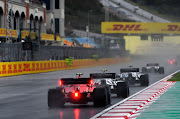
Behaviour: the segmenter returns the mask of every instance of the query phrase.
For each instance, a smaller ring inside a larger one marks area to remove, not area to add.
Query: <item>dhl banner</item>
[[[0,36],[5,37],[6,35],[6,29],[4,29],[0,28]],[[12,37],[17,37],[18,35],[18,34],[17,30],[12,30]],[[11,36],[11,30],[8,30],[7,34],[10,38]]]
[[[150,23],[134,22],[102,22],[101,27],[101,32],[104,33],[123,33],[127,34],[125,33],[140,34],[180,34],[180,23]]]
[[[49,40],[53,41],[54,39],[54,34],[49,34],[41,33],[41,40]]]
[[[0,77],[7,76],[19,75],[24,74],[36,73],[45,72],[60,70],[68,69],[72,69],[86,67],[101,65],[106,65],[129,61],[129,58],[120,58],[116,59],[101,59],[97,62],[96,60],[92,59],[73,60],[72,61],[72,65],[69,66],[65,61],[66,60],[48,61],[33,61],[15,62],[0,62]]]

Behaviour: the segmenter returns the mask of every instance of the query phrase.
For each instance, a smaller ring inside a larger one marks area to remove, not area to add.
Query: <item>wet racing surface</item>
[[[49,88],[54,88],[58,86],[58,81],[61,77],[65,78],[72,77],[76,77],[75,74],[80,72],[84,74],[84,77],[88,77],[90,73],[96,73],[101,72],[101,69],[106,69],[110,72],[115,72],[119,74],[120,68],[125,68],[131,65],[132,66],[141,68],[147,64],[145,63],[151,63],[153,58],[144,59],[136,59],[129,63],[114,65],[95,67],[86,68],[70,70],[45,73],[38,74],[24,75],[20,76],[6,77],[0,79],[0,115],[0,119],[87,119],[91,117],[105,109],[110,106],[124,99],[122,98],[118,98],[113,93],[112,98],[112,104],[105,107],[94,107],[92,102],[85,105],[79,105],[65,104],[65,107],[61,108],[53,109],[48,108],[47,103],[47,93]],[[156,58],[157,62],[161,65],[165,67],[165,75],[154,74],[150,74],[150,84],[151,84],[159,80],[177,70],[179,66],[172,66],[168,64],[163,65],[160,58]],[[146,87],[136,86],[130,86],[130,95],[131,95],[141,90]]]

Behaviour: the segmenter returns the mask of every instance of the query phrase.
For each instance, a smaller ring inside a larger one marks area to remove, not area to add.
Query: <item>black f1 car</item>
[[[102,72],[104,73],[94,73],[90,74],[91,79],[93,79],[94,85],[102,85],[100,84],[108,85],[111,89],[111,93],[117,94],[117,97],[121,97],[125,98],[129,96],[129,83],[126,81],[122,81],[117,78],[116,77],[116,73],[106,73]]]
[[[139,68],[135,68],[129,67],[131,68],[126,68],[120,69],[120,75],[119,73],[120,79],[121,80],[125,81],[129,81],[130,86],[131,85],[135,85],[134,84],[138,83],[142,86],[148,86],[149,84],[149,76],[148,74],[144,74],[140,72],[139,73]]]
[[[149,63],[149,65],[148,63],[146,67],[142,67],[142,72],[145,73],[155,73],[164,74],[164,67],[160,67],[158,63]]]
[[[106,85],[100,84],[102,85],[94,85],[93,80],[90,78],[82,78],[79,76],[83,74],[81,73],[77,74],[79,75],[78,78],[64,78],[60,79],[59,83],[59,87],[58,87],[54,89],[49,89],[48,94],[48,105],[50,108],[57,107],[62,107],[67,102],[74,104],[86,104],[89,102],[94,102],[94,106],[106,106],[106,105],[111,103],[111,94],[110,87]]]

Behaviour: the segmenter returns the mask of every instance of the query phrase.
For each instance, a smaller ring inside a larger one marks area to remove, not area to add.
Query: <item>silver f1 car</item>
[[[164,67],[160,67],[158,63],[148,63],[146,67],[142,67],[142,72],[145,73],[155,73],[164,74]]]
[[[128,81],[130,85],[133,85],[138,83],[142,86],[148,86],[149,84],[149,76],[148,74],[144,74],[140,72],[139,73],[139,68],[135,68],[129,67],[131,68],[126,68],[120,69],[120,75],[119,73],[120,79],[120,80],[127,81]]]
[[[102,69],[103,73],[91,73],[90,76],[92,80],[93,78],[94,85],[100,85],[104,84],[110,86],[111,90],[111,93],[117,94],[117,97],[121,97],[125,98],[129,96],[129,83],[125,81],[122,81],[117,78],[116,73],[106,73],[104,72],[108,70],[103,70]]]

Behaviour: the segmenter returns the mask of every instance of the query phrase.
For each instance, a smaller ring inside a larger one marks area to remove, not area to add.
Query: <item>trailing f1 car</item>
[[[111,96],[110,87],[102,84],[97,86],[93,85],[93,80],[90,78],[82,78],[79,76],[83,74],[81,73],[77,74],[79,75],[78,78],[64,78],[60,79],[59,83],[59,87],[58,87],[54,89],[49,89],[48,94],[48,105],[50,108],[57,107],[62,107],[67,102],[74,104],[86,104],[89,102],[94,102],[94,106],[106,106],[106,105],[111,103]]]
[[[129,96],[129,83],[126,81],[122,81],[117,78],[116,77],[116,73],[106,73],[102,72],[104,73],[91,73],[90,76],[92,80],[93,78],[94,85],[102,85],[102,84],[110,86],[111,90],[111,93],[117,94],[117,97],[121,97],[125,98]]]
[[[148,63],[146,67],[142,67],[142,72],[145,73],[155,73],[164,74],[164,67],[160,67],[158,63],[149,63],[149,65]]]
[[[168,59],[168,63],[172,65],[175,64],[173,65],[177,65],[179,63],[175,60],[177,59]]]
[[[126,68],[120,69],[120,75],[119,73],[120,77],[120,80],[126,81],[130,81],[129,82],[130,85],[134,85],[134,84],[138,83],[142,86],[148,86],[149,84],[149,76],[148,74],[144,74],[140,72],[139,73],[139,68],[135,68],[129,67],[131,68]]]

